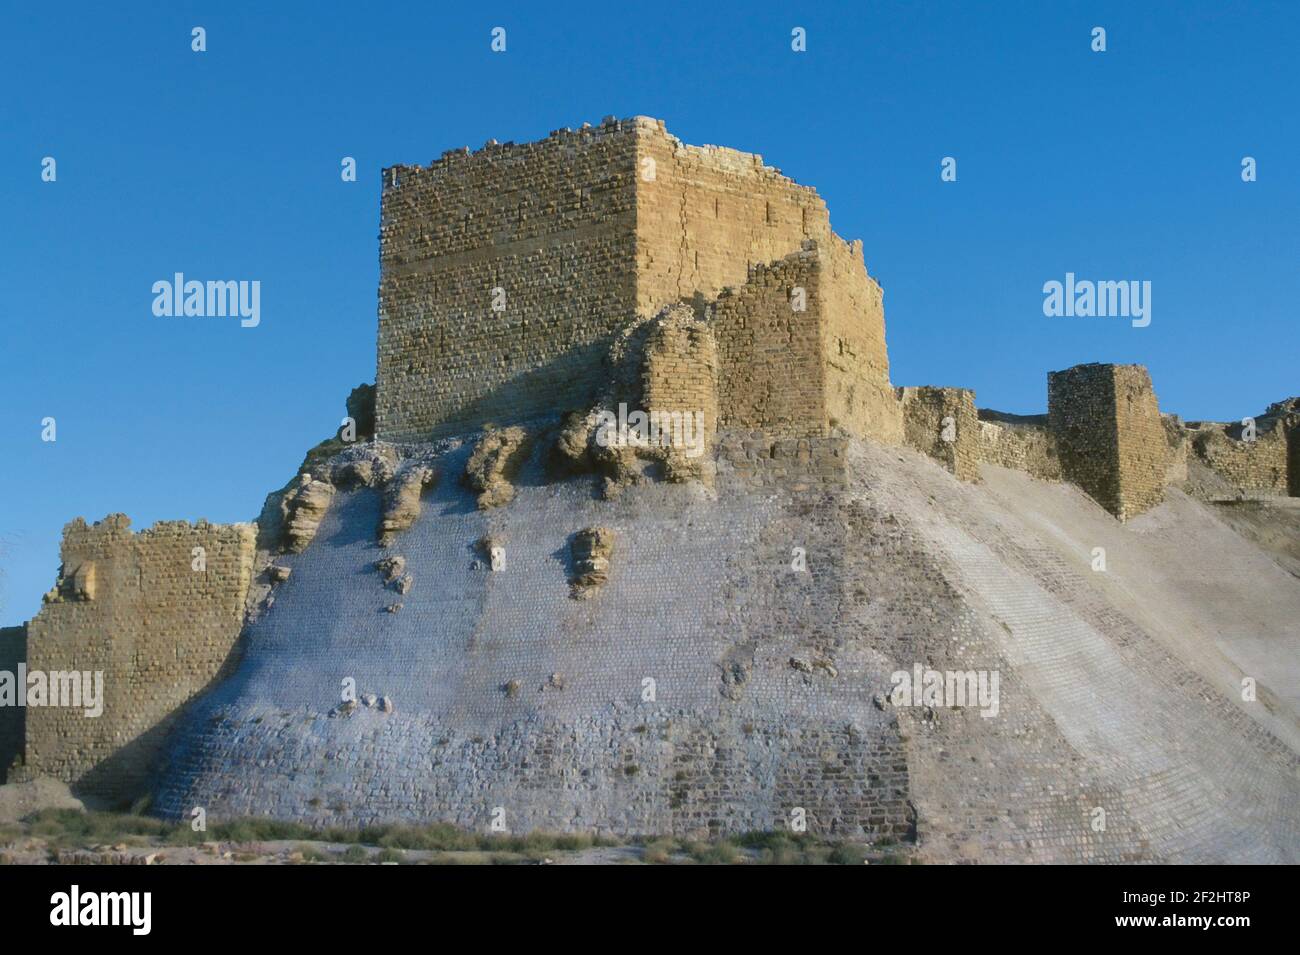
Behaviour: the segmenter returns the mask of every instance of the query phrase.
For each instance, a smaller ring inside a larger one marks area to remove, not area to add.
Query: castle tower
[[[1168,445],[1148,371],[1142,366],[1092,363],[1049,374],[1049,423],[1057,438],[1063,476],[1077,485],[1120,520],[1127,520],[1163,501]]]
[[[899,440],[898,414],[888,381],[881,288],[866,274],[861,245],[834,236],[823,200],[751,155],[728,149],[687,146],[668,133],[660,121],[639,117],[574,131],[559,130],[542,141],[520,145],[491,143],[476,153],[452,151],[427,167],[394,166],[383,173],[376,433],[387,440],[416,440],[588,406],[601,382],[603,358],[612,332],[635,316],[649,317],[678,301],[709,300],[749,282],[755,270],[815,244],[819,285],[815,310],[806,312],[807,288],[786,288],[782,305],[816,343],[807,371],[821,383],[814,418],[798,420],[792,429],[823,433],[835,426],[890,442]]]

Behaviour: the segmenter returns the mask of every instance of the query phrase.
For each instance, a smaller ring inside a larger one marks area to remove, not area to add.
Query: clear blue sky
[[[974,387],[979,405],[1021,413],[1045,410],[1045,372],[1089,360],[1147,364],[1163,407],[1191,418],[1238,418],[1297,391],[1300,182],[1300,3],[901,3],[857,0],[840,4],[670,3],[519,4],[325,3],[7,4],[0,33],[0,300],[5,338],[0,361],[0,624],[29,619],[55,578],[62,524],[123,510],[138,530],[160,519],[248,520],[340,418],[349,388],[374,377],[379,176],[381,165],[430,161],[446,149],[497,139],[523,141],[611,114],[660,116],[680,139],[751,150],[826,197],[837,232],[864,241],[868,269],[883,283],[893,382]],[[243,330],[235,320],[155,318],[150,286],[179,270],[195,277],[260,280],[262,325]],[[1151,280],[1153,323],[1142,330],[1120,320],[1043,317],[1041,285],[1070,271],[1086,278]],[[358,159],[358,182],[340,181],[340,157]],[[941,157],[958,159],[958,182],[940,182]],[[507,28],[507,53],[491,53],[489,31]],[[1107,53],[1090,51],[1090,29],[1107,28]],[[191,52],[190,29],[206,27],[208,52]],[[1257,157],[1258,182],[1240,181],[1244,155]],[[790,51],[792,27],[807,28],[808,52]],[[57,183],[40,181],[42,157],[57,159]],[[39,440],[44,416],[57,418],[57,443]]]

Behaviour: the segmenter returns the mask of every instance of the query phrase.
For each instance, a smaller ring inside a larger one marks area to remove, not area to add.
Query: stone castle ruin
[[[252,525],[165,523],[135,534],[124,516],[67,525],[58,581],[34,621],[0,635],[0,658],[33,671],[104,671],[104,714],[95,720],[67,707],[0,708],[0,756],[11,780],[50,775],[118,803],[147,798],[163,816],[266,814],[320,824],[442,820],[479,828],[500,813],[511,830],[708,834],[788,828],[799,815],[815,833],[895,843],[926,861],[1296,861],[1300,823],[1300,683],[1295,668],[1300,588],[1300,406],[1293,397],[1240,424],[1188,422],[1161,412],[1145,367],[1091,363],[1048,374],[1046,415],[1016,416],[978,408],[970,389],[890,384],[881,286],[868,274],[861,244],[837,237],[822,199],[746,152],[681,144],[660,122],[640,116],[383,171],[377,378],[348,399],[353,428],[316,447]],[[998,673],[1001,701],[992,717],[946,699],[905,706],[890,688],[915,667],[948,674]]]

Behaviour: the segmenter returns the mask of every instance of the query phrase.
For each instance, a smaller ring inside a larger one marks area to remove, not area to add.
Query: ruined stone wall
[[[1190,443],[1188,432],[1178,415],[1162,413],[1161,417],[1165,432],[1167,451],[1167,464],[1165,476],[1165,486],[1182,486],[1188,481],[1188,455]]]
[[[489,145],[475,154],[452,151],[428,166],[400,166],[385,170],[382,204],[377,399],[377,434],[388,440],[415,440],[584,406],[599,384],[599,372],[609,333],[635,313],[635,143],[630,124],[612,122],[596,128],[557,132],[539,143]]]
[[[1160,503],[1164,499],[1165,478],[1169,455],[1168,442],[1149,374],[1145,367],[1138,365],[1117,365],[1113,367],[1120,480],[1120,519],[1126,519],[1135,516]]]
[[[694,318],[689,308],[683,307],[658,319],[648,334],[645,346],[643,376],[643,393],[646,411],[688,415],[700,414],[705,440],[711,442],[716,435],[718,415],[718,358],[714,332],[710,325]]]
[[[1057,439],[1063,477],[1078,485],[1121,521],[1136,516],[1162,500],[1168,456],[1168,442],[1147,371],[1142,366],[1093,363],[1049,374],[1049,424]]]
[[[1300,423],[1291,427],[1288,432],[1288,492],[1290,496],[1300,497]]]
[[[875,280],[867,276],[861,242],[844,243],[833,235],[829,241],[819,242],[822,264],[822,293],[821,326],[828,422],[854,435],[868,437],[889,445],[903,442],[902,413],[890,382],[884,331],[883,292]]]
[[[1061,471],[1054,433],[1046,428],[983,420],[979,421],[979,460],[995,465],[1024,472],[1038,479],[1055,481],[1061,479]]]
[[[720,429],[759,430],[790,437],[820,436],[826,433],[825,369],[821,354],[821,335],[818,325],[822,302],[821,264],[816,250],[803,250],[770,265],[755,265],[748,282],[738,289],[725,291],[718,299],[714,317],[719,367],[718,401]],[[803,288],[806,298],[806,310],[800,313],[791,308],[791,295],[794,288]]]
[[[1198,458],[1239,489],[1286,495],[1289,491],[1289,447],[1285,428],[1277,425],[1266,431],[1261,428],[1253,440],[1244,440],[1241,424],[1223,424],[1206,422],[1191,430],[1192,446]]]
[[[16,758],[21,759],[24,752],[24,740],[25,710],[0,698],[0,784],[7,782],[8,773]],[[17,691],[17,675],[19,665],[26,662],[26,625],[0,628],[0,674],[8,673],[13,675],[15,694]]]
[[[103,714],[89,718],[82,707],[27,707],[25,778],[52,776],[109,799],[130,799],[144,789],[164,733],[179,707],[215,679],[232,655],[242,624],[245,598],[254,561],[255,533],[253,526],[163,521],[138,534],[132,534],[128,517],[117,513],[89,527],[80,517],[66,526],[62,546],[62,573],[39,614],[29,623],[28,671],[103,671]],[[195,570],[195,548],[203,548],[204,569]]]
[[[860,242],[846,242],[833,233],[825,203],[812,188],[799,185],[763,163],[762,157],[725,148],[687,146],[666,132],[661,121],[641,119],[637,128],[639,181],[637,208],[638,308],[643,314],[697,294],[708,300],[749,281],[754,271],[798,252],[816,248],[820,259],[819,310],[796,313],[819,324],[826,422],[891,444],[901,440],[900,418],[889,383],[881,287],[867,273]]]
[[[975,481],[979,478],[978,466],[980,458],[980,425],[974,403],[974,393],[966,389],[923,386],[898,388],[897,393],[902,412],[904,438],[907,445],[937,460],[960,480]]]
[[[667,133],[661,121],[642,118],[637,121],[638,193],[636,221],[638,293],[637,311],[649,315],[664,306],[699,294],[712,300],[725,288],[745,284],[751,267],[771,263],[799,250],[804,239],[813,238],[828,242],[833,237],[825,204],[812,188],[799,185],[763,163],[761,156],[714,146],[689,146]]]

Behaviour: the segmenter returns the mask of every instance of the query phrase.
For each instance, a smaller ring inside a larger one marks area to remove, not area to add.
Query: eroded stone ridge
[[[286,494],[282,503],[284,535],[283,546],[285,551],[294,553],[301,552],[311,543],[332,500],[335,492],[334,486],[326,481],[317,479],[304,472],[299,478],[297,485]]]
[[[478,507],[485,509],[509,503],[514,497],[515,491],[512,480],[530,451],[528,433],[524,428],[516,426],[487,432],[477,444],[467,462],[464,476],[465,484],[478,494]]]
[[[571,540],[572,575],[571,582],[573,596],[579,599],[590,599],[608,579],[611,559],[614,550],[615,532],[608,527],[592,527],[578,531]]]
[[[396,536],[410,527],[420,513],[422,495],[436,482],[438,475],[436,469],[418,465],[413,465],[398,471],[388,482],[384,490],[384,506],[378,534],[381,545],[388,546]]]

